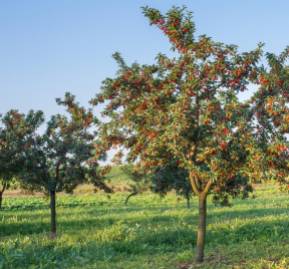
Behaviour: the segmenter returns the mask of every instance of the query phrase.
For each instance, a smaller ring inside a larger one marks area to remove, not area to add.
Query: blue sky
[[[288,17],[289,1],[285,0],[205,0],[175,1],[165,0],[159,1],[123,0],[90,0],[51,0],[47,1],[15,0],[4,1],[0,0],[0,32],[1,36],[0,49],[0,114],[14,107],[26,113],[29,109],[40,109],[44,111],[47,117],[60,111],[55,102],[55,98],[63,96],[65,91],[71,91],[83,105],[98,91],[102,80],[109,76],[113,76],[116,70],[116,65],[110,55],[119,50],[128,62],[137,61],[143,63],[151,63],[158,52],[169,53],[169,45],[165,37],[160,34],[158,30],[150,26],[141,13],[140,7],[146,5],[158,8],[165,11],[173,5],[185,5],[193,12],[197,28],[197,35],[206,34],[219,41],[239,45],[241,51],[253,49],[259,41],[266,42],[266,50],[278,53],[289,44],[289,21]]]

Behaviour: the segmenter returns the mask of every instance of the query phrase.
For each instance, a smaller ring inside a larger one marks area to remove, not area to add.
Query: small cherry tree
[[[68,115],[59,115],[52,116],[48,123],[45,133],[36,137],[32,146],[26,152],[27,155],[25,167],[25,171],[21,178],[25,182],[26,186],[32,186],[32,188],[37,188],[49,194],[50,198],[51,220],[51,238],[55,238],[56,234],[56,193],[61,191],[72,192],[78,184],[89,182],[107,191],[111,190],[103,183],[103,176],[106,171],[98,166],[98,161],[101,156],[95,154],[95,149],[96,125],[98,121],[93,115],[92,111],[79,106],[73,95],[66,93],[64,100],[57,99],[57,103],[66,107]]]
[[[169,191],[175,191],[177,195],[183,196],[186,200],[188,209],[190,206],[190,201],[192,194],[192,190],[189,182],[187,173],[185,170],[178,167],[175,162],[171,162],[161,167],[156,167],[152,170],[153,169],[148,169],[144,170],[139,167],[132,164],[121,165],[121,170],[125,173],[132,182],[130,185],[130,194],[126,197],[125,202],[126,206],[130,198],[143,192],[150,190],[162,196],[166,195]]]
[[[107,105],[102,113],[109,119],[103,125],[101,134],[104,145],[108,148],[119,144],[128,151],[127,155],[128,161],[134,161],[141,168],[153,170],[166,164],[170,161],[174,161],[177,166],[187,172],[190,185],[199,202],[199,221],[196,244],[196,262],[203,262],[204,255],[207,208],[207,196],[212,193],[215,201],[227,202],[229,196],[236,196],[240,194],[246,197],[251,189],[249,181],[249,171],[251,162],[249,157],[254,145],[253,132],[251,124],[252,112],[249,103],[239,101],[238,96],[240,92],[248,90],[249,82],[257,82],[258,74],[257,63],[262,53],[261,45],[254,51],[243,53],[239,53],[236,46],[219,43],[206,36],[194,37],[195,27],[190,13],[183,8],[174,7],[164,15],[154,8],[145,7],[142,12],[149,19],[150,23],[158,27],[169,39],[176,56],[172,59],[160,53],[156,58],[155,64],[149,65],[142,65],[135,63],[129,66],[124,61],[118,52],[114,56],[120,67],[115,78],[107,78],[103,83],[102,92],[92,101],[96,103],[103,102]]]
[[[188,179],[188,174],[186,170],[179,167],[175,162],[171,162],[164,166],[156,168],[154,172],[151,176],[151,180],[152,184],[151,188],[153,192],[159,193],[162,197],[171,191],[175,191],[177,195],[182,196],[186,199],[187,207],[190,208],[190,202],[193,192],[190,183]]]
[[[8,189],[13,180],[21,175],[26,156],[25,155],[25,150],[29,148],[36,134],[37,129],[43,122],[43,113],[39,111],[37,112],[31,111],[26,115],[21,113],[16,110],[11,110],[1,117],[0,136],[0,186],[1,184],[0,193],[0,210],[2,206],[3,194],[6,189]]]

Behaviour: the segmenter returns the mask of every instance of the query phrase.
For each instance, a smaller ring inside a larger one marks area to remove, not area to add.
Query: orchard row
[[[1,193],[8,187],[12,179],[16,177],[24,187],[40,190],[50,194],[51,202],[51,236],[56,237],[56,213],[55,198],[56,192],[63,191],[72,192],[77,185],[88,182],[108,192],[112,191],[104,182],[108,167],[99,165],[99,161],[104,159],[108,151],[114,148],[115,155],[114,161],[130,163],[133,167],[131,173],[137,179],[156,180],[160,192],[170,188],[189,191],[198,197],[199,205],[199,223],[197,237],[196,262],[203,262],[206,230],[207,198],[211,194],[216,202],[227,204],[230,196],[246,198],[252,190],[251,184],[256,181],[272,179],[279,183],[282,188],[288,191],[289,147],[288,139],[289,125],[289,69],[288,64],[289,48],[279,55],[271,53],[264,54],[262,43],[253,51],[239,53],[237,46],[216,42],[204,35],[195,38],[195,26],[190,13],[184,8],[173,7],[164,15],[154,8],[144,7],[143,12],[152,25],[157,26],[168,38],[177,55],[172,59],[163,54],[157,55],[155,63],[151,65],[132,64],[128,66],[118,52],[113,55],[120,68],[115,77],[104,79],[100,93],[92,99],[90,108],[81,107],[68,92],[63,99],[57,99],[58,104],[66,107],[67,113],[63,115],[55,115],[48,122],[45,132],[41,135],[37,129],[43,124],[43,113],[31,111],[26,116],[13,109],[2,117],[2,123],[0,131],[0,173],[3,189]],[[102,111],[103,121],[97,119],[93,112],[93,106],[104,106]],[[239,98],[241,92],[247,92],[245,100]],[[251,92],[252,84],[256,86],[257,91]],[[267,62],[265,67],[260,63],[264,58]]]

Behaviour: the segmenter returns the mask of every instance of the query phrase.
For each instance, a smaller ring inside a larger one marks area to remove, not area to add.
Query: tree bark
[[[190,202],[190,195],[186,195],[187,208],[189,209],[191,207]]]
[[[2,206],[3,196],[3,192],[0,192],[0,210],[2,210]]]
[[[50,203],[51,221],[51,228],[50,235],[51,239],[55,239],[56,237],[56,192],[55,190],[51,190],[50,193]]]
[[[199,196],[199,219],[197,235],[196,255],[196,262],[199,263],[203,262],[204,258],[205,236],[206,238],[206,227],[207,207],[207,195],[201,194]]]
[[[0,210],[2,210],[3,195],[3,194],[6,189],[7,185],[5,182],[2,187],[2,190],[0,190]]]

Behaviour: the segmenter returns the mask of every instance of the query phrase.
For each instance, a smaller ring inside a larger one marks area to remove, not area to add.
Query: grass
[[[9,197],[4,200],[5,210],[0,212],[0,269],[42,269],[46,268],[93,269],[186,269],[190,268],[247,269],[282,269],[289,268],[289,209],[288,194],[280,193],[273,185],[263,185],[257,189],[256,199],[240,200],[235,200],[232,207],[216,207],[209,202],[208,228],[205,263],[199,266],[193,263],[196,225],[197,221],[197,200],[193,200],[191,209],[187,209],[184,201],[171,194],[163,198],[148,192],[132,198],[128,206],[124,206],[125,193],[117,193],[109,197],[102,193],[70,195],[59,195],[57,200],[58,206],[58,239],[54,242],[48,239],[49,221],[48,201],[42,197],[29,196],[17,197]]]

